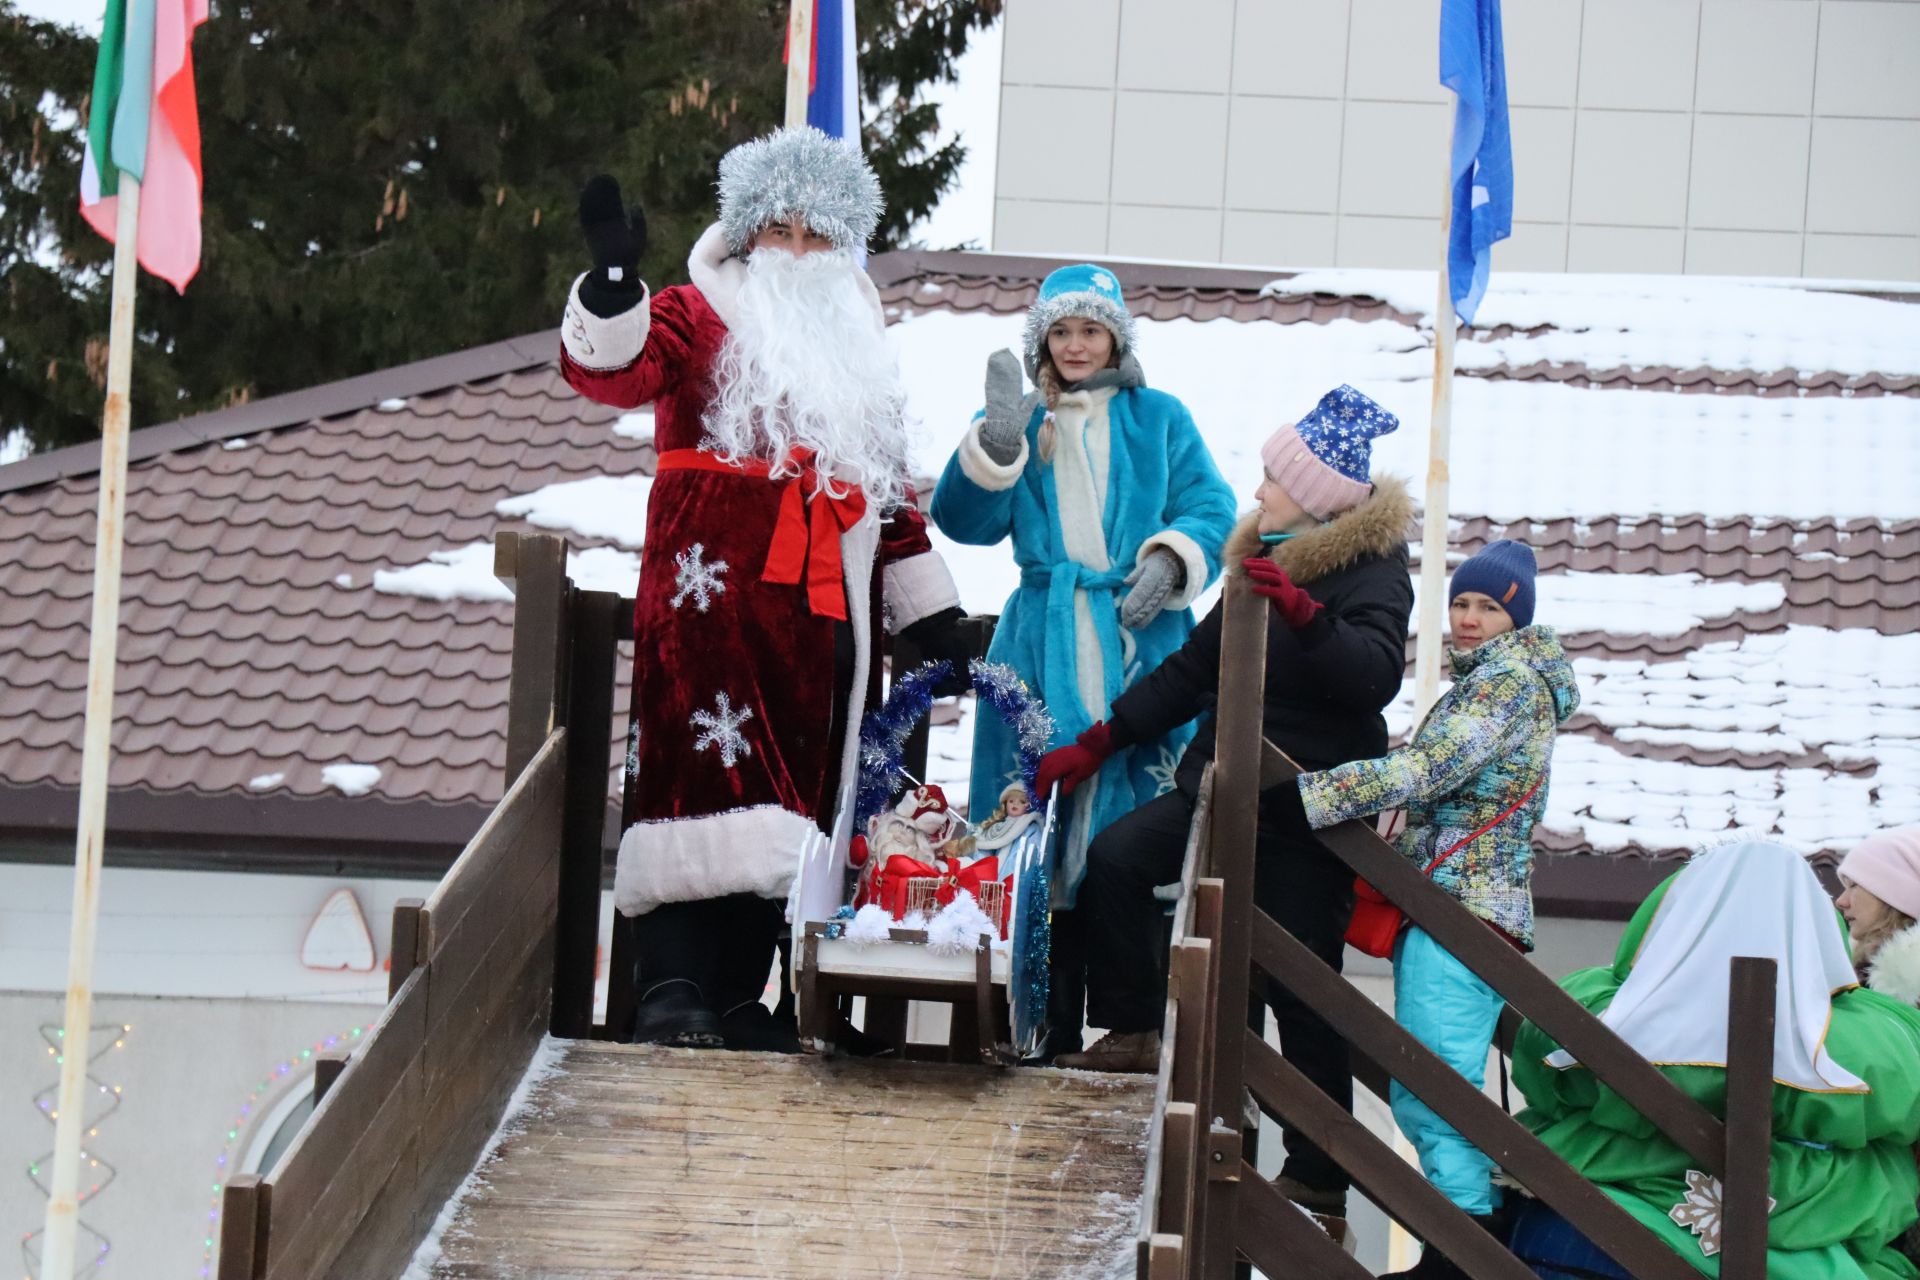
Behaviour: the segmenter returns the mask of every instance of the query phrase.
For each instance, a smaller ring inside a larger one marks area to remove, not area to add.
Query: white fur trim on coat
[[[1152,551],[1163,547],[1177,556],[1185,574],[1181,587],[1168,597],[1163,607],[1167,612],[1187,609],[1206,587],[1208,570],[1204,553],[1195,540],[1183,532],[1168,528],[1142,541],[1135,563],[1144,563]]]
[[[665,903],[701,899],[745,892],[785,901],[801,855],[810,841],[819,839],[818,829],[811,820],[773,804],[698,817],[636,823],[624,832],[619,847],[614,889],[616,909],[625,916],[642,915]]]
[[[643,283],[640,299],[634,306],[613,317],[599,317],[580,302],[579,286],[588,273],[582,273],[573,284],[563,315],[561,334],[564,349],[573,360],[586,369],[601,371],[623,368],[639,357],[650,329],[650,294]]]
[[[1920,1005],[1920,925],[1912,925],[1895,934],[1884,943],[1874,955],[1869,966],[1867,984],[1871,989],[1908,1004]]]
[[[883,568],[882,588],[890,634],[896,634],[905,627],[960,604],[957,587],[944,560],[937,552],[929,551],[888,563]]]
[[[1012,462],[1004,465],[993,459],[980,442],[981,419],[976,419],[968,428],[958,447],[957,458],[963,475],[977,486],[990,492],[1000,492],[1010,489],[1019,481],[1028,460],[1030,451],[1026,438],[1022,437],[1018,453]]]

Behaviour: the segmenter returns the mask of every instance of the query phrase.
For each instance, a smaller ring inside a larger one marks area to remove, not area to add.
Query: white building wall
[[[1010,0],[1006,8],[993,249],[1282,266],[1430,267],[1437,259],[1451,98],[1437,83],[1437,0]],[[1729,274],[1920,280],[1920,0],[1516,0],[1503,7],[1516,174],[1515,236],[1495,249],[1495,269]]]
[[[118,1040],[97,1041],[92,1074],[105,1088],[119,1087],[118,1107],[87,1141],[89,1151],[115,1170],[115,1179],[81,1209],[81,1219],[113,1243],[100,1280],[194,1280],[208,1263],[216,1183],[260,1153],[277,1124],[276,1109],[311,1090],[311,1054],[332,1042],[349,1047],[385,1005],[391,913],[397,899],[431,895],[433,882],[107,868],[103,877],[93,1025],[126,1029]],[[0,1226],[16,1243],[43,1226],[46,1198],[30,1171],[52,1148],[59,1072],[46,1037],[63,1024],[72,868],[0,863]],[[372,972],[316,971],[301,964],[302,944],[315,913],[341,887],[352,891],[365,917],[376,958]],[[602,897],[602,974],[595,1007],[604,1007],[604,970],[613,913],[609,894]]]

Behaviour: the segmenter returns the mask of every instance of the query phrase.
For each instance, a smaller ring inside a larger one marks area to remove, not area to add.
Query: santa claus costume
[[[720,219],[693,247],[689,283],[650,294],[636,277],[645,224],[627,220],[612,179],[596,179],[582,198],[582,216],[597,267],[575,282],[562,322],[563,376],[586,397],[621,409],[654,403],[658,474],[650,496],[636,608],[636,654],[624,824],[615,882],[616,908],[637,924],[638,1040],[699,1045],[736,1041],[725,1021],[755,1017],[801,852],[822,838],[847,847],[859,717],[878,684],[874,636],[882,618],[939,652],[957,643],[958,595],[908,491],[901,390],[875,289],[851,257],[871,237],[881,206],[878,182],[855,147],[808,128],[783,130],[730,151],[719,166]]]

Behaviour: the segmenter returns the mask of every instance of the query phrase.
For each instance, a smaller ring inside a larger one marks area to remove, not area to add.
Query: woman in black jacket
[[[1368,478],[1369,440],[1398,426],[1392,415],[1358,392],[1342,386],[1298,424],[1282,428],[1261,450],[1266,474],[1255,496],[1260,510],[1240,521],[1221,558],[1270,601],[1277,617],[1268,629],[1263,721],[1265,736],[1310,770],[1384,754],[1389,740],[1382,712],[1401,688],[1412,596],[1407,545],[1414,510],[1403,481]],[[1110,1033],[1085,1053],[1060,1056],[1058,1066],[1149,1072],[1157,1067],[1166,978],[1161,936],[1163,907],[1153,890],[1178,878],[1198,785],[1214,752],[1222,610],[1217,604],[1180,649],[1113,701],[1111,719],[1043,759],[1039,782],[1043,794],[1057,777],[1068,791],[1112,752],[1199,716],[1204,717],[1176,772],[1174,788],[1112,824],[1093,841],[1080,903],[1088,932],[1088,1021]],[[1288,788],[1263,794],[1259,813],[1255,895],[1257,905],[1338,971],[1352,905],[1353,873],[1317,842],[1298,804],[1279,803]],[[1275,983],[1267,991],[1286,1058],[1348,1111],[1352,1105],[1351,1071],[1345,1041]],[[1313,1212],[1344,1215],[1347,1179],[1325,1155],[1290,1132],[1280,1189]]]

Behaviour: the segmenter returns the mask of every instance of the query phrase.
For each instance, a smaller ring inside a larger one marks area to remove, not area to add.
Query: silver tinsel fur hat
[[[812,126],[784,128],[735,147],[722,158],[718,170],[719,218],[730,251],[744,255],[754,235],[777,220],[798,215],[812,231],[827,237],[839,249],[863,249],[874,234],[884,204],[878,179],[854,143],[830,137]]]

